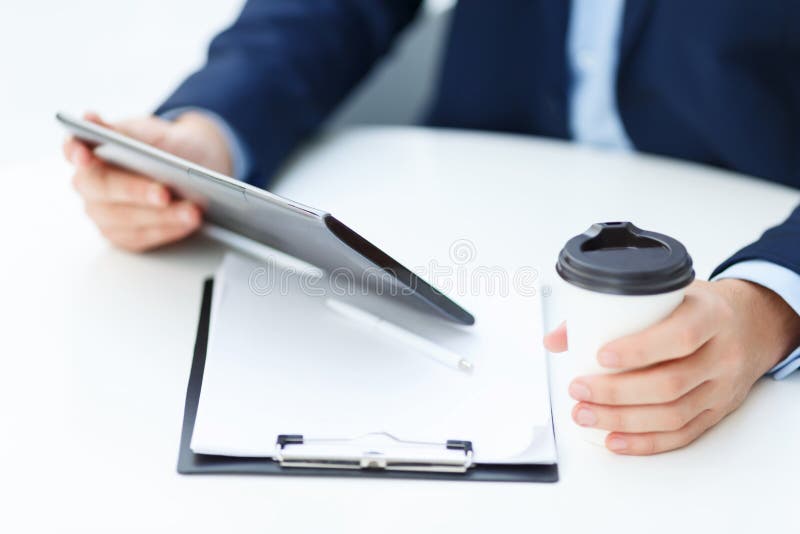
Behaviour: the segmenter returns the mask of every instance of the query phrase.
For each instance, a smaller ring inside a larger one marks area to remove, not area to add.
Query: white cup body
[[[581,288],[565,282],[567,310],[568,354],[570,375],[573,379],[582,376],[613,372],[599,365],[597,355],[600,348],[608,342],[626,335],[640,331],[664,319],[683,301],[685,288],[666,293],[651,295],[622,295],[601,293]],[[608,431],[582,427],[573,422],[572,426],[575,434],[590,442],[600,445],[604,445]]]

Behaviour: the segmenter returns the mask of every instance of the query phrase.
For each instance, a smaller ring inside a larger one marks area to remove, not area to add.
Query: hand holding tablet
[[[64,156],[77,167],[72,182],[84,201],[87,213],[104,236],[116,246],[134,252],[146,251],[184,238],[199,228],[202,221],[202,211],[191,202],[175,198],[166,186],[145,175],[116,167],[95,156],[90,145],[76,137],[70,137],[63,145]],[[150,116],[124,121],[112,127],[95,114],[85,114],[86,120],[121,133],[224,173],[229,172],[230,162],[225,141],[212,122],[200,114],[188,113],[173,122]]]
[[[256,242],[273,248],[329,272],[347,270],[357,290],[379,289],[393,300],[457,323],[469,325],[475,322],[473,316],[394,259],[328,213],[293,201],[229,177],[231,164],[221,132],[197,115],[172,123],[153,117],[123,123],[112,129],[103,124],[96,115],[82,121],[60,113],[55,116],[76,138],[65,143],[65,155],[80,166],[74,182],[87,202],[87,211],[111,242],[132,250],[144,250],[186,237],[200,226],[201,219]]]

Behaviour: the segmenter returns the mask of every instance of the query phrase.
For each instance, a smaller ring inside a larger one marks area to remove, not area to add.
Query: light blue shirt
[[[568,31],[567,53],[571,77],[569,100],[569,124],[574,141],[608,149],[630,150],[634,148],[625,131],[618,109],[616,97],[616,82],[625,0],[573,0]],[[784,267],[766,261],[754,260],[737,263],[718,275],[715,279],[734,278],[751,281],[772,290],[783,298],[800,315],[800,275]],[[245,179],[252,169],[252,159],[234,130],[218,115],[205,111],[220,127],[229,145],[236,179]],[[776,379],[784,378],[800,367],[800,346],[795,351],[769,371]],[[169,111],[165,118],[174,118],[189,109],[183,108]]]

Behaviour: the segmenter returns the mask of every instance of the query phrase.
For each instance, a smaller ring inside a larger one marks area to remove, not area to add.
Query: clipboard
[[[180,474],[254,474],[258,475],[392,478],[501,482],[557,482],[559,478],[557,464],[471,464],[470,442],[447,442],[439,446],[449,459],[452,469],[438,463],[425,471],[418,465],[409,470],[385,468],[379,461],[361,461],[347,468],[335,463],[333,467],[321,467],[327,463],[307,456],[292,454],[292,447],[303,443],[302,436],[293,435],[281,436],[276,446],[286,451],[284,455],[288,461],[283,462],[261,457],[240,457],[199,454],[194,453],[190,446],[196,418],[205,365],[214,281],[210,279],[204,283],[202,300],[192,363],[186,396],[177,470]]]

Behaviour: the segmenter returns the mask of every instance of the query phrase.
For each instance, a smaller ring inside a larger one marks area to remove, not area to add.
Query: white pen
[[[450,367],[470,374],[474,368],[472,362],[449,350],[418,335],[354,306],[335,299],[327,298],[326,303],[328,307],[341,315],[357,322],[368,328],[372,328],[421,352],[441,363]]]

